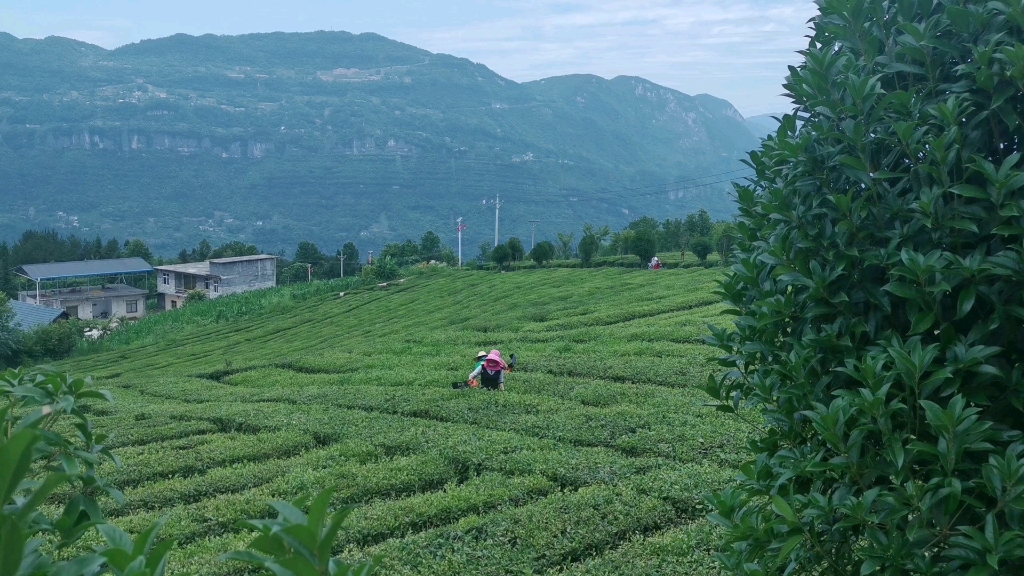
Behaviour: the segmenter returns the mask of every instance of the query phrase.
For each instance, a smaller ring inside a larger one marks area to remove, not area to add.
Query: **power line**
[[[702,188],[708,186],[734,181],[753,174],[739,175],[729,178],[687,186],[679,187],[675,187],[671,189],[659,190],[642,194],[635,194],[627,196],[618,195],[619,191],[615,191],[617,195],[607,198],[596,197],[591,193],[584,198],[572,199],[543,200],[546,203],[573,203],[591,201],[614,200],[622,200],[626,201],[634,199],[661,195],[676,192],[680,192]]]

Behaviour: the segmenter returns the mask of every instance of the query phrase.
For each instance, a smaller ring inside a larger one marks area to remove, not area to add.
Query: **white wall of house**
[[[175,279],[176,273],[162,270],[157,270],[157,293],[171,294],[175,294]],[[170,282],[167,284],[164,282]]]
[[[62,308],[68,313],[69,317],[82,319],[83,320],[89,320],[93,318],[92,311],[92,307],[90,302],[82,301],[74,301],[72,302],[61,302]]]
[[[140,318],[145,315],[146,300],[143,294],[138,296],[127,296],[112,299],[110,317]]]
[[[219,295],[223,295],[261,289],[276,287],[276,258],[270,258],[211,264],[211,271],[217,274],[221,279],[220,291]]]

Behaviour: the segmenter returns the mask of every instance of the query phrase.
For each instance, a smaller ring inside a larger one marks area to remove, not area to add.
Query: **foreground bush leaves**
[[[734,488],[713,496],[714,520],[726,529],[727,541],[719,557],[725,567],[735,574],[1024,574],[1024,471],[1021,436],[1024,419],[1024,176],[1019,145],[1024,135],[1024,7],[1021,3],[942,0],[822,0],[803,65],[792,69],[786,87],[797,108],[749,159],[757,178],[737,191],[740,210],[736,258],[721,291],[734,308],[735,327],[714,331],[710,341],[726,352],[719,362],[728,370],[706,386],[725,411],[761,410],[765,427]]]
[[[276,520],[250,520],[239,524],[260,533],[250,544],[248,551],[236,551],[223,555],[224,559],[239,561],[262,568],[278,576],[367,576],[373,572],[373,562],[352,565],[332,556],[332,551],[343,523],[354,508],[344,507],[332,512],[328,511],[334,490],[325,490],[312,499],[308,496],[301,497],[290,503],[279,501],[270,503],[279,512]],[[308,515],[301,512],[308,504]]]

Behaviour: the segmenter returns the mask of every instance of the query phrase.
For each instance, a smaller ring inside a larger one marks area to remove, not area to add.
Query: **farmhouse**
[[[28,331],[40,326],[48,325],[68,318],[68,314],[63,310],[58,308],[52,308],[13,300],[10,304],[14,314],[13,325],[21,330]]]
[[[148,290],[145,286],[153,269],[144,259],[137,258],[126,258],[22,265],[19,275],[35,282],[35,290],[18,292],[18,300],[25,303],[64,310],[69,317],[83,319],[101,319],[118,317],[137,318],[145,315],[145,303]]]
[[[178,308],[182,305],[187,294],[194,290],[202,291],[210,299],[229,294],[267,288],[276,287],[276,255],[259,255],[214,259],[209,261],[163,266],[156,266],[158,306],[166,310]]]

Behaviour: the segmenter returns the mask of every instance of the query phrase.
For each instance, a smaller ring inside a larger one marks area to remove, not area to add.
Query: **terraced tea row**
[[[699,343],[707,323],[721,321],[721,306],[712,292],[718,273],[705,270],[646,271],[602,270],[542,270],[504,274],[441,272],[416,277],[393,287],[283,301],[267,310],[201,326],[175,325],[173,315],[159,318],[161,338],[148,338],[146,320],[134,327],[133,344],[73,359],[70,370],[101,375],[119,402],[96,415],[98,426],[114,433],[125,468],[108,473],[126,489],[127,503],[110,511],[125,529],[138,531],[160,515],[169,515],[165,532],[179,540],[172,567],[209,575],[237,570],[214,560],[217,554],[246,543],[235,522],[268,513],[267,502],[337,485],[336,503],[360,503],[336,546],[352,559],[383,554],[386,574],[621,573],[634,562],[654,573],[715,573],[707,554],[715,535],[705,522],[701,494],[729,480],[748,431],[741,423],[712,411],[697,387],[713,369],[710,350]],[[450,383],[467,377],[475,351],[495,347],[521,358],[504,394],[452,389]]]

